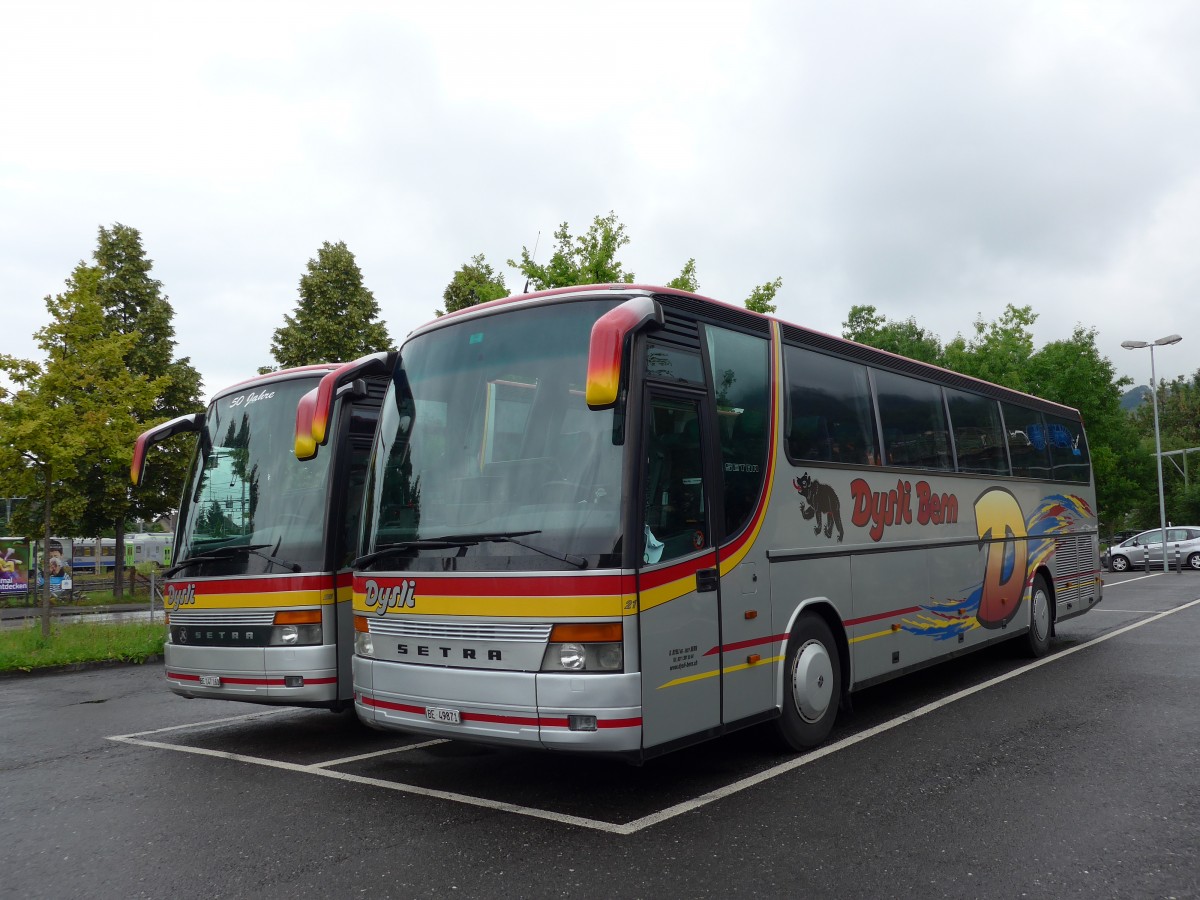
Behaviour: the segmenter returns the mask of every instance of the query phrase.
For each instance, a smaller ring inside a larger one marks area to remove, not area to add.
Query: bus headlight
[[[286,625],[276,625],[272,630],[270,646],[289,646],[312,645],[320,644],[322,640],[321,625],[316,624]]]
[[[355,652],[358,656],[367,657],[372,657],[374,652],[372,636],[368,633],[361,633],[356,633],[355,640]]]
[[[550,672],[621,671],[623,667],[623,624],[619,622],[600,622],[596,623],[559,623],[552,627],[541,670]]]
[[[543,659],[542,671],[574,672],[593,671],[621,671],[623,664],[623,649],[621,644],[612,642],[583,644],[573,642],[549,644]]]
[[[304,609],[300,610],[281,610],[276,612],[273,618],[273,626],[269,646],[282,646],[317,645],[322,643],[322,613],[320,609]]]
[[[559,644],[559,663],[563,669],[575,671],[584,669],[586,662],[586,652],[583,645],[573,643]]]

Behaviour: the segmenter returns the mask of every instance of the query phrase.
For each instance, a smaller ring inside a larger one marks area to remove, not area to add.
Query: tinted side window
[[[1009,474],[1009,466],[1005,447],[1004,432],[997,401],[984,397],[947,388],[945,392],[949,410],[959,471],[964,472],[1003,475]]]
[[[1041,413],[1015,404],[1001,403],[1014,476],[1037,478],[1049,478],[1051,474],[1045,428]]]
[[[788,425],[787,446],[789,459],[835,462],[862,465],[875,465],[879,461],[868,377],[864,366],[788,345],[784,350],[788,396]]]
[[[1087,483],[1090,478],[1090,464],[1087,446],[1082,424],[1076,421],[1045,414],[1046,438],[1053,467],[1053,476],[1055,480],[1083,483]]]
[[[732,535],[749,520],[761,492],[767,467],[769,415],[768,344],[764,338],[739,333],[712,326],[705,326],[716,401],[724,478],[724,505],[725,535]]]
[[[877,371],[875,376],[885,462],[890,465],[938,469],[949,469],[953,467],[950,455],[946,420],[940,387],[891,372]]]
[[[648,342],[646,346],[646,373],[648,377],[674,382],[683,382],[702,385],[704,383],[703,370],[698,354],[684,349]]]

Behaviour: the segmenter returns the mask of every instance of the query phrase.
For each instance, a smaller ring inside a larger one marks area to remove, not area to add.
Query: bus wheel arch
[[[846,696],[849,679],[849,659],[848,644],[840,622],[830,606],[818,603],[807,606],[798,612],[790,630],[782,677],[782,706],[777,728],[784,743],[793,750],[802,751],[817,746],[827,738]]]
[[[1049,652],[1055,624],[1055,602],[1053,590],[1053,579],[1043,566],[1036,571],[1030,587],[1030,626],[1025,638],[1025,648],[1028,655],[1037,658],[1043,657]]]

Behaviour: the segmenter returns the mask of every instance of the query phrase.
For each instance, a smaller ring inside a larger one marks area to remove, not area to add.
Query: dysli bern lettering
[[[407,579],[394,586],[387,588],[381,588],[373,578],[366,582],[365,589],[365,606],[369,609],[373,608],[377,616],[383,616],[392,608],[415,608],[415,580]]]
[[[861,528],[871,523],[869,534],[874,542],[880,541],[887,526],[912,523],[914,519],[913,502],[913,484],[900,478],[895,487],[887,491],[872,491],[866,479],[857,478],[851,484],[853,504],[852,524]],[[916,523],[922,526],[958,523],[958,500],[955,494],[936,494],[927,482],[919,481],[914,485],[917,498]]]

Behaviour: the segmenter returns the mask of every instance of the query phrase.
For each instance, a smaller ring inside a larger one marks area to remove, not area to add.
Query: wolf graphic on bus
[[[831,538],[835,526],[838,533],[837,542],[842,542],[844,534],[840,513],[840,501],[835,490],[830,486],[813,479],[807,472],[792,481],[794,487],[806,504],[802,504],[801,513],[806,520],[815,518],[815,533],[820,534],[822,530],[822,514],[826,517],[824,528],[826,538]]]

